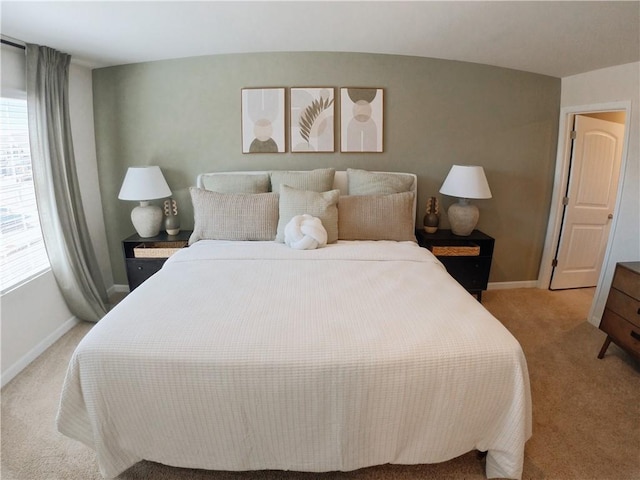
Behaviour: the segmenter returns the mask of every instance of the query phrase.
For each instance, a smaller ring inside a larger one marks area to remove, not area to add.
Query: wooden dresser
[[[611,287],[605,309],[600,324],[600,329],[608,334],[597,358],[603,357],[611,341],[612,341],[635,357],[640,358],[640,262],[626,262],[624,263],[617,263]]]

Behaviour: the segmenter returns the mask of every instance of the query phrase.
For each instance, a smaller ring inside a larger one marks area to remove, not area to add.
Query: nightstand
[[[143,238],[136,234],[130,236],[122,241],[122,246],[124,255],[129,286],[131,292],[161,268],[171,254],[177,249],[182,248],[187,246],[188,240],[192,232],[191,230],[184,230],[173,236],[163,232],[154,237]]]
[[[481,301],[482,292],[487,289],[495,240],[479,230],[475,230],[468,236],[456,236],[449,230],[439,230],[432,234],[428,234],[422,229],[416,229],[416,235],[419,245],[430,250],[443,264],[450,275],[468,291],[477,297],[478,301]]]

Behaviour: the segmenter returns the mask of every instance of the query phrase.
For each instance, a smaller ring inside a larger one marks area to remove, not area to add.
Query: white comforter
[[[487,451],[487,477],[521,478],[525,442],[531,436],[531,405],[527,367],[521,347],[511,334],[447,274],[439,262],[427,251],[410,242],[341,242],[316,250],[298,251],[274,242],[225,242],[201,241],[171,257],[162,270],[125,299],[87,334],[72,357],[63,389],[57,423],[59,431],[95,449],[102,475],[110,479],[142,459],[175,466],[222,470],[279,469],[301,471],[345,471],[383,463],[409,464],[442,462],[474,449]]]

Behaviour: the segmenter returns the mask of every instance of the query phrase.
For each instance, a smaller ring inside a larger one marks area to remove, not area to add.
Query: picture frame
[[[312,152],[335,152],[335,87],[291,87],[289,100],[290,116],[290,130],[289,134],[290,142],[290,151],[295,153]]]
[[[351,87],[341,87],[341,152],[356,152],[379,153],[383,152],[383,100],[384,92],[383,88]]]
[[[286,152],[285,129],[285,88],[280,86],[275,88],[242,88],[241,93],[242,150],[243,153],[282,153]]]

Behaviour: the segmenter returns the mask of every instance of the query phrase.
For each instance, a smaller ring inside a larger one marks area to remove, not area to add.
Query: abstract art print
[[[383,88],[341,88],[341,152],[383,152]]]
[[[290,126],[291,152],[331,152],[335,151],[334,138],[334,88],[290,88]]]
[[[242,90],[242,153],[285,153],[285,88],[247,88]]]

